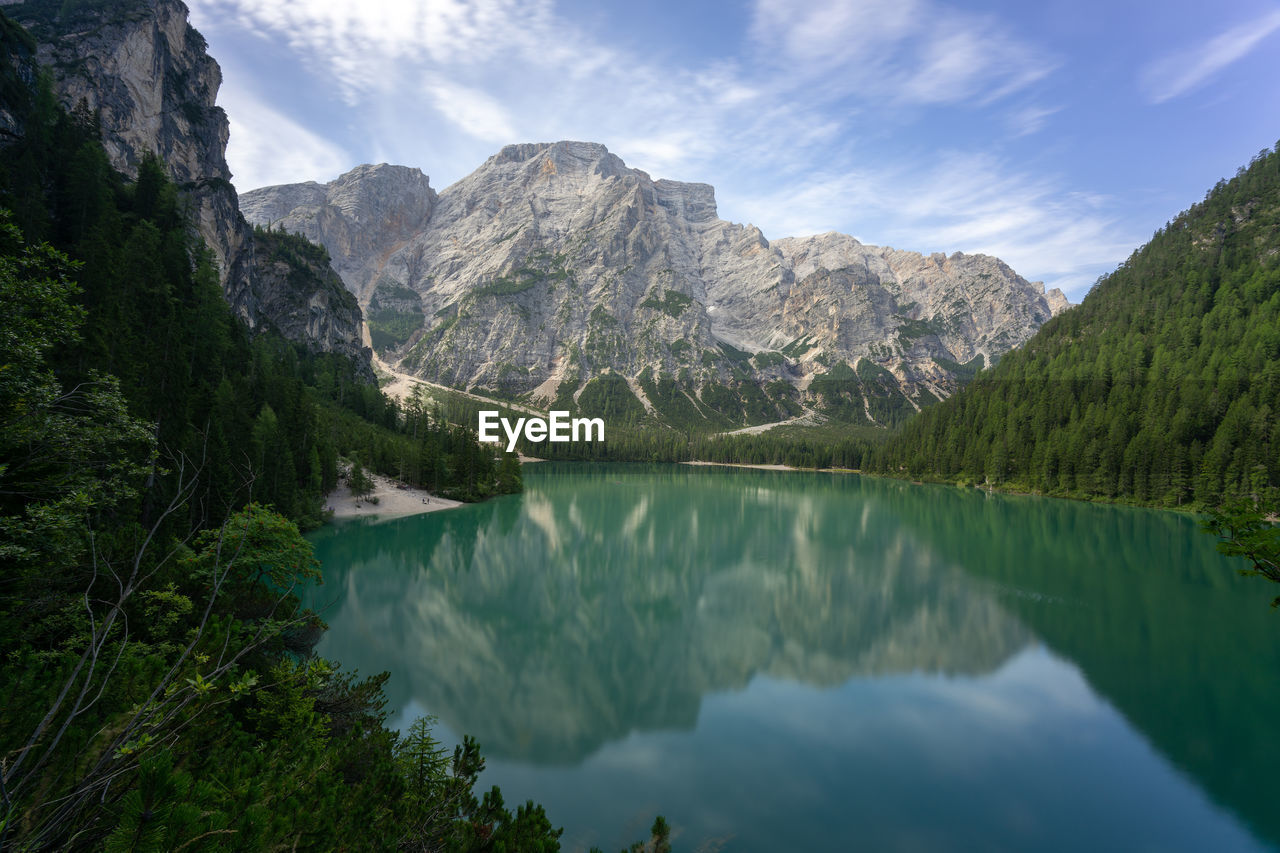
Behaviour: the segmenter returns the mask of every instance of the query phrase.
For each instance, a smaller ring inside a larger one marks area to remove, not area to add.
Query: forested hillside
[[[299,588],[319,579],[319,569],[296,523],[318,524],[323,493],[336,483],[341,456],[469,500],[520,487],[515,460],[502,464],[467,431],[417,408],[401,412],[339,355],[312,355],[265,329],[251,335],[225,302],[215,271],[190,222],[186,197],[154,159],[143,163],[133,183],[111,170],[89,111],[65,114],[30,62],[33,46],[22,30],[0,15],[0,77],[5,141],[0,154],[0,510],[0,849],[207,850],[452,848],[486,850],[519,842],[525,850],[554,849],[557,835],[538,806],[507,811],[496,791],[477,799],[472,790],[484,761],[470,739],[450,755],[422,723],[402,738],[384,727],[383,676],[358,677],[310,654],[325,625],[300,605]],[[286,267],[324,252],[287,235],[273,235],[272,250]]]
[[[1165,506],[1217,505],[1232,497],[1249,496],[1275,505],[1280,484],[1280,197],[1280,151],[1263,151],[1231,180],[1218,183],[1199,204],[1177,217],[1092,290],[1080,306],[1048,321],[1038,334],[961,392],[908,422],[877,456],[876,468],[896,475],[1001,486],[1067,496],[1127,500]]]

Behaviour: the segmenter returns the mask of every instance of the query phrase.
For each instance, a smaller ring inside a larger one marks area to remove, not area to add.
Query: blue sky
[[[471,171],[506,143],[571,139],[596,141],[652,176],[713,184],[723,219],[757,224],[769,239],[838,230],[870,243],[923,252],[983,252],[1000,256],[1027,278],[1063,288],[1074,301],[1163,224],[1280,137],[1280,2],[1177,0],[964,0],[659,0],[621,3],[584,0],[277,0],[187,0],[225,76],[219,100],[232,121],[228,157],[238,189],[305,180],[327,181],[361,162],[388,162],[420,167],[439,191]]]

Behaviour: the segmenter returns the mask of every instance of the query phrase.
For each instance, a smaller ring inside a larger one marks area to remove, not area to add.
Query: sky
[[[1026,278],[1062,288],[1073,301],[1171,219],[1280,138],[1280,0],[781,0],[271,0],[186,0],[224,74],[218,99],[232,125],[227,155],[237,190],[309,180],[329,181],[358,164],[384,162],[419,167],[438,191],[474,170],[506,144],[571,139],[597,142],[652,177],[713,184],[721,218],[759,226],[768,239],[841,230],[867,243],[923,252],[982,252],[1000,257]]]

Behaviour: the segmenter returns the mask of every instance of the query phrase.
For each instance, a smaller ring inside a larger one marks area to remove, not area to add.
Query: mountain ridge
[[[1216,506],[1227,500],[1246,497],[1272,507],[1280,497],[1280,291],[1280,151],[1269,148],[1174,219],[1094,287],[1079,307],[1054,319],[1016,353],[943,404],[908,425],[886,444],[878,467],[888,473],[905,472],[913,478],[975,483],[1059,495],[1171,506]]]
[[[884,424],[950,394],[967,378],[966,362],[992,363],[1066,305],[1065,297],[1023,279],[1000,260],[981,255],[926,256],[862,244],[846,234],[768,240],[758,227],[720,220],[712,185],[652,178],[597,143],[563,141],[506,145],[468,175],[436,194],[420,170],[384,165],[359,167],[322,186],[313,182],[252,190],[239,199],[247,218],[256,224],[296,231],[329,248],[334,264],[367,311],[371,335],[383,357],[425,378],[459,387],[553,403],[579,399],[587,385],[612,374],[627,379],[615,389],[670,423],[691,419],[737,424],[777,420],[811,405],[864,422]],[[343,201],[362,194],[364,185],[392,168],[421,176],[403,197],[365,193],[390,207],[394,236],[370,234],[370,224],[350,215]],[[824,395],[809,391],[814,381],[824,376]]]

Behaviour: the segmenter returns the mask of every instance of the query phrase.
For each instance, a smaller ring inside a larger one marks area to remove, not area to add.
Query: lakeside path
[[[384,372],[391,377],[391,381],[380,389],[387,395],[404,402],[410,398],[415,385],[421,385],[428,393],[432,391],[456,394],[478,402],[486,403],[544,418],[548,412],[519,403],[488,398],[465,391],[438,384],[424,379],[400,372],[374,354],[373,360],[376,370]]]
[[[741,428],[717,434],[721,436],[748,435],[759,435],[774,428],[784,426],[813,426],[822,423],[825,419],[812,409],[804,408],[801,414],[785,420]]]
[[[367,496],[356,501],[344,479],[325,499],[325,506],[332,509],[334,519],[365,517],[399,517],[453,508],[462,505],[462,502],[434,496],[424,490],[409,488],[401,488],[399,483],[378,475],[369,475],[375,486],[371,496],[378,498],[378,504],[371,503]]]

